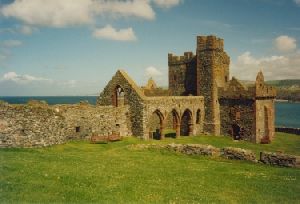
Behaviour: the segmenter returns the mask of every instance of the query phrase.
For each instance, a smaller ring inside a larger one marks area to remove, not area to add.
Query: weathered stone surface
[[[131,135],[130,123],[128,110],[128,106],[117,107],[117,108],[110,106],[103,106],[99,107],[90,105],[86,103],[82,103],[74,105],[61,105],[49,106],[43,102],[32,101],[28,104],[22,105],[13,105],[5,103],[0,103],[0,147],[40,147],[63,143],[70,139],[89,139],[92,134],[99,134],[112,135],[112,133],[117,133],[123,136],[127,136]]]
[[[190,155],[198,155],[215,156],[219,156],[220,154],[220,149],[210,145],[194,144],[168,144],[170,145],[166,145],[166,148],[170,150],[171,150],[185,154]]]
[[[197,42],[196,55],[191,52],[185,52],[183,56],[168,55],[169,73],[169,91],[159,89],[151,79],[146,87],[140,88],[123,70],[118,70],[101,93],[97,100],[97,106],[92,106],[85,102],[75,105],[63,105],[49,106],[46,102],[31,101],[26,105],[10,105],[0,101],[0,146],[44,146],[62,143],[69,139],[89,139],[92,134],[103,135],[110,135],[116,132],[123,136],[133,135],[145,139],[164,139],[165,133],[171,129],[169,136],[173,137],[198,135],[202,133],[231,135],[236,139],[241,139],[259,143],[269,143],[274,137],[274,99],[276,95],[276,89],[265,84],[262,72],[258,73],[255,84],[249,87],[245,86],[235,78],[229,79],[229,68],[230,58],[224,50],[224,40],[213,36],[197,36]],[[157,95],[164,95],[168,92],[170,96],[154,96]]]
[[[255,162],[257,162],[256,158],[255,153],[249,150],[242,149],[240,148],[226,147],[221,149],[221,156],[228,159],[239,160],[245,160]]]
[[[184,132],[188,135],[196,135],[202,133],[203,129],[204,113],[204,100],[202,96],[173,96],[151,97],[144,96],[144,93],[124,71],[119,70],[105,88],[98,98],[97,103],[99,106],[104,105],[109,105],[117,107],[120,107],[128,104],[130,113],[131,128],[133,135],[146,139],[153,138],[154,132],[158,132],[158,139],[163,139],[164,137],[163,132],[166,127],[167,122],[171,116],[174,123],[174,127],[177,137]],[[190,117],[186,120],[182,120],[188,111]],[[118,89],[122,89],[122,96],[117,94]],[[123,103],[119,103],[121,99]],[[154,115],[156,118],[152,119]],[[187,131],[180,131],[184,129]]]
[[[203,127],[204,132],[217,135],[229,135],[237,139],[246,140],[257,143],[270,143],[274,137],[275,130],[274,125],[275,114],[274,111],[274,100],[276,96],[276,91],[274,87],[265,84],[262,72],[258,73],[255,83],[249,87],[245,86],[235,78],[229,79],[229,70],[230,58],[224,50],[224,44],[223,40],[214,36],[198,36],[197,41],[196,56],[191,52],[185,52],[183,56],[168,55],[169,75],[169,91],[170,95],[193,95],[204,96],[205,110],[205,117]]]
[[[65,132],[66,121],[65,121],[63,116],[57,113],[52,109],[45,104],[31,103],[27,105],[19,105],[1,104],[0,111],[0,147],[26,147],[45,146],[64,143],[66,141]]]
[[[118,141],[122,140],[122,138],[119,134],[105,135],[107,136],[99,135],[95,135],[95,134],[91,136],[91,143],[95,144],[98,143],[106,143],[111,142]]]
[[[288,167],[300,167],[300,157],[298,156],[291,155],[280,153],[262,152],[260,154],[260,160],[262,163],[279,166]]]

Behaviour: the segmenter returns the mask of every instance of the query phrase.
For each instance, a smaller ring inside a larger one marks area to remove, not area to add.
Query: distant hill
[[[285,80],[274,80],[266,81],[266,84],[272,85],[272,86],[276,87],[277,91],[277,99],[300,102],[300,79],[287,79]],[[254,81],[242,80],[240,81],[246,85],[252,85],[256,82]]]
[[[291,90],[295,90],[300,89],[300,79],[290,79],[286,80],[276,80],[266,81],[267,84],[280,88],[286,88]]]
[[[281,99],[291,101],[295,101],[299,102],[300,100],[300,79],[288,79],[286,80],[275,80],[267,81],[266,83],[273,86],[277,88],[277,99]]]

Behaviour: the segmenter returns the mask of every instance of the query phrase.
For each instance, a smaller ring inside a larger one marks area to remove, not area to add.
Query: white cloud
[[[276,49],[282,52],[286,52],[295,50],[297,46],[296,43],[296,39],[293,38],[285,35],[283,35],[278,37],[277,37],[274,42],[275,44]]]
[[[273,56],[258,58],[254,57],[250,52],[246,52],[242,54],[238,57],[236,62],[231,65],[231,70],[233,75],[245,80],[255,80],[256,75],[259,70],[262,70],[266,79],[269,80],[274,79],[272,80],[281,79],[291,79],[300,78],[300,51],[283,56],[282,55],[278,56]]]
[[[3,6],[1,10],[2,15],[6,17],[13,17],[18,19],[30,25],[34,25],[56,27],[63,27],[67,25],[74,25],[91,23],[92,19],[92,15],[91,10],[93,7],[93,0],[75,0],[77,1],[69,0],[53,0],[49,1],[41,0],[15,0],[13,3]]]
[[[64,87],[65,86],[71,88],[75,88],[77,84],[77,81],[75,80],[68,80],[61,83]]]
[[[294,0],[295,3],[299,6],[300,6],[300,0]]]
[[[28,83],[32,82],[37,81],[52,82],[52,80],[40,77],[36,77],[31,75],[26,74],[24,75],[19,75],[15,72],[8,72],[3,75],[3,79],[1,80],[8,81],[12,81],[18,83]]]
[[[54,27],[64,27],[78,25],[84,25],[93,23],[97,15],[103,16],[120,17],[136,17],[150,20],[155,18],[155,13],[150,4],[149,0],[124,0],[126,1],[112,0],[109,1],[105,0],[53,0],[49,1],[41,0],[15,0],[15,1],[2,7],[0,13],[1,14],[6,17],[13,17],[24,22],[25,24],[30,25]]]
[[[107,25],[106,27],[94,30],[93,35],[95,38],[99,38],[112,40],[121,41],[134,41],[137,39],[133,30],[131,27],[129,28],[117,30],[113,27],[111,25]]]
[[[3,44],[1,45],[7,48],[16,47],[20,46],[21,44],[22,46],[22,42],[18,40],[6,40],[4,41],[0,44]]]
[[[151,77],[155,78],[157,77],[161,77],[163,74],[161,71],[156,68],[152,66],[150,66],[146,68],[145,71],[145,76],[149,78]]]
[[[165,8],[170,8],[177,5],[181,3],[181,0],[153,0],[153,1],[158,7]]]
[[[34,32],[38,30],[37,28],[31,26],[25,25],[21,25],[23,26],[19,27],[19,32],[25,35],[30,35]]]
[[[3,60],[4,62],[9,56],[8,55],[4,53],[0,53],[0,64]]]
[[[151,20],[155,18],[155,13],[150,4],[150,0],[124,0],[126,1],[112,0],[108,1],[102,0],[98,0],[96,4],[95,3],[95,8],[96,14],[100,14],[103,15],[108,14],[109,16],[118,17],[136,17]]]

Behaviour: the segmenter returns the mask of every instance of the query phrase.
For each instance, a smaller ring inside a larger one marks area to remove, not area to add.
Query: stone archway
[[[149,139],[158,139],[156,140],[164,139],[164,133],[163,135],[164,127],[164,117],[162,113],[158,110],[155,110],[150,116],[149,121],[148,119],[149,135]]]
[[[178,113],[174,108],[167,116],[166,118],[165,125],[167,132],[165,136],[166,137],[178,138],[180,135],[180,118]]]
[[[114,90],[114,92],[112,96],[112,102],[113,106],[117,106],[116,107],[124,105],[125,103],[124,95],[125,95],[124,89],[119,85],[117,85]]]
[[[241,138],[241,128],[238,124],[234,123],[233,125],[232,123],[232,136],[234,140],[240,140]]]
[[[183,136],[189,136],[193,134],[193,121],[192,112],[188,109],[186,109],[182,115],[180,125],[180,135]]]

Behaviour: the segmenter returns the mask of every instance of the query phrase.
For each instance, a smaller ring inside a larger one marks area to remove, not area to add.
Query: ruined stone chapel
[[[202,133],[206,133],[216,135],[228,135],[236,139],[246,140],[257,143],[268,143],[273,139],[275,130],[274,123],[274,100],[276,96],[276,91],[273,87],[265,85],[263,73],[259,72],[256,78],[255,84],[246,86],[234,77],[230,80],[229,68],[230,58],[224,50],[223,40],[214,36],[198,36],[197,40],[196,55],[192,52],[185,52],[183,56],[176,56],[172,54],[168,54],[169,75],[169,89],[164,93],[157,88],[154,81],[150,79],[147,86],[142,89],[133,82],[126,73],[119,70],[105,88],[98,99],[98,105],[111,105],[115,106],[128,105],[130,111],[133,135],[139,136],[145,139],[156,137],[162,139],[165,137],[164,130],[174,129],[176,137],[180,135],[198,135]]]
[[[44,146],[63,143],[70,139],[88,139],[95,135],[104,135],[117,134],[121,136],[134,136],[144,139],[163,139],[167,137],[191,136],[204,134],[229,136],[235,139],[247,140],[256,143],[268,143],[272,141],[275,132],[274,121],[274,100],[276,96],[276,90],[272,87],[265,84],[263,73],[258,72],[255,83],[246,86],[234,77],[230,78],[229,70],[230,58],[224,50],[223,40],[214,36],[197,36],[196,53],[186,51],[183,56],[176,56],[168,53],[169,77],[169,86],[167,90],[158,87],[151,78],[145,87],[139,87],[123,70],[118,70],[100,94],[95,105],[84,103],[69,105],[60,104],[51,106],[45,103],[33,102],[23,105],[16,105],[0,102],[0,147],[10,147],[23,146],[27,147]]]

